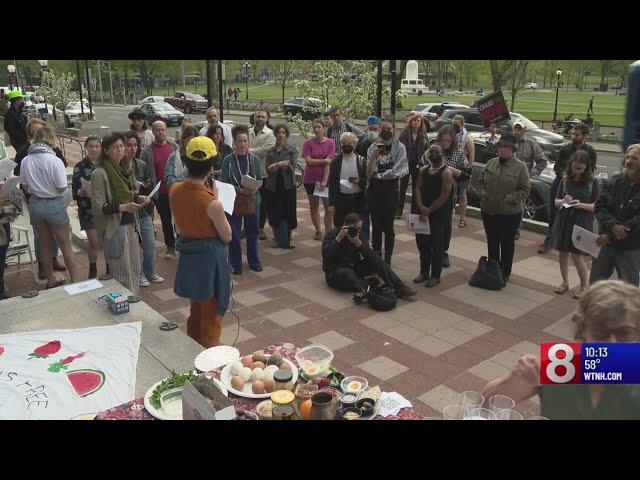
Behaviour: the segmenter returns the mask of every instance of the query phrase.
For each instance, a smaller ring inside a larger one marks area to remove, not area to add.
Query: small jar
[[[273,404],[272,411],[272,420],[291,420],[294,413],[293,404],[296,396],[291,392],[287,390],[280,390],[272,393],[270,398]]]
[[[293,381],[292,383],[293,374],[290,369],[280,369],[275,372],[273,376],[274,384],[274,391],[284,390],[288,391],[293,392]]]

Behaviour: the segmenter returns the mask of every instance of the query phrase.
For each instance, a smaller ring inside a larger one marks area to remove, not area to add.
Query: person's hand
[[[535,385],[539,385],[540,366],[538,356],[530,354],[520,358],[512,368],[510,374],[514,377],[518,378],[529,384]]]
[[[350,237],[350,235],[348,238],[351,243],[358,248],[359,248],[362,246],[362,242],[358,235],[354,237]]]
[[[613,235],[619,240],[622,240],[626,238],[630,230],[626,227],[625,226],[617,224],[613,226],[612,231]]]
[[[123,213],[125,212],[133,214],[137,212],[141,207],[141,205],[133,202],[129,202],[131,203],[120,204],[119,209],[120,212]]]
[[[316,185],[321,191],[325,189],[327,184],[323,182],[316,182]]]
[[[606,234],[601,234],[596,240],[596,245],[602,247],[600,246],[606,245],[610,243],[610,239],[608,235]]]
[[[563,202],[567,204],[571,204],[573,201],[573,200],[572,196],[569,195],[565,195]]]
[[[352,183],[356,185],[359,185],[359,177],[350,177],[349,180]]]
[[[335,216],[335,206],[329,206],[329,213],[333,216]]]
[[[136,200],[136,203],[140,205],[144,205],[148,204],[150,200],[148,196],[140,195],[139,194]]]
[[[429,216],[431,211],[429,207],[421,206],[419,209],[421,215],[419,216],[424,217]]]
[[[151,180],[149,179],[142,182],[145,188],[149,188],[151,185]]]
[[[289,165],[289,161],[285,160],[282,161],[278,163],[278,165],[281,168],[287,168]]]
[[[76,195],[82,197],[88,197],[86,190],[83,188],[81,188],[77,190]]]
[[[336,242],[342,242],[342,241],[346,236],[347,238],[348,228],[347,226],[346,226],[342,226],[338,233],[336,237]]]

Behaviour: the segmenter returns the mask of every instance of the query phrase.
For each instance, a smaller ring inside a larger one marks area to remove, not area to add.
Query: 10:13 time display
[[[585,356],[589,358],[606,358],[608,354],[607,349],[607,347],[585,347]]]

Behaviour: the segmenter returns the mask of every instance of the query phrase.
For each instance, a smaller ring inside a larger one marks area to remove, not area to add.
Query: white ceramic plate
[[[27,410],[25,398],[18,390],[13,387],[6,384],[0,384],[0,420],[25,420],[30,418]]]
[[[208,372],[213,371],[220,367],[239,360],[240,356],[239,350],[233,347],[225,345],[221,345],[207,349],[200,353],[194,360],[194,365],[196,369],[202,372]]]
[[[152,386],[146,393],[144,399],[144,405],[149,414],[161,420],[177,420],[177,419],[168,415],[163,411],[162,407],[157,409],[150,403],[150,399],[155,389],[163,380],[161,380]],[[214,378],[210,378],[220,389],[225,396],[228,396],[228,391],[224,384],[218,380]],[[179,418],[181,421],[182,417]]]
[[[272,393],[256,394],[252,393],[252,381],[245,382],[243,391],[238,391],[231,386],[231,364],[227,364],[221,372],[220,379],[230,392],[242,397],[256,399],[269,398]],[[292,373],[292,381],[295,386],[298,378],[298,369],[293,362],[286,359],[283,360],[291,367]]]

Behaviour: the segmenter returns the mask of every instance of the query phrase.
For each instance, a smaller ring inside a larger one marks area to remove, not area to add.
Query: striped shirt
[[[339,127],[335,125],[330,126],[327,130],[327,137],[332,139],[334,141],[336,148],[336,154],[340,153],[341,149],[340,138],[343,133],[350,131],[359,139],[366,133],[353,124],[349,124],[347,122],[343,122]],[[349,127],[347,129],[347,124]]]

